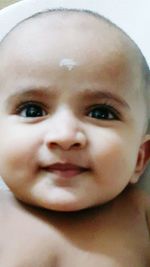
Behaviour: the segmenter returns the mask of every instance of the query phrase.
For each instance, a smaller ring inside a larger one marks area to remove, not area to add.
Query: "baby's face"
[[[0,174],[18,199],[39,206],[60,211],[73,211],[104,203],[114,198],[130,183],[135,183],[139,177],[138,166],[140,159],[139,153],[142,137],[144,109],[144,103],[138,89],[140,81],[133,76],[138,72],[137,66],[131,66],[129,50],[119,36],[118,32],[112,29],[104,23],[97,22],[94,18],[83,16],[66,17],[62,19],[52,15],[48,18],[36,19],[27,22],[10,37],[2,48],[0,55],[1,59],[0,76],[1,81],[0,98]]]

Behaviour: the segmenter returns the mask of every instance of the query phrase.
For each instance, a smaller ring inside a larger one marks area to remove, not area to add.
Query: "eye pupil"
[[[107,110],[101,109],[97,109],[93,110],[90,114],[90,116],[95,118],[98,119],[104,119],[109,117],[109,112]]]
[[[43,113],[41,108],[37,106],[30,106],[32,107],[28,107],[28,109],[26,111],[26,117],[37,117],[42,116],[42,112]]]

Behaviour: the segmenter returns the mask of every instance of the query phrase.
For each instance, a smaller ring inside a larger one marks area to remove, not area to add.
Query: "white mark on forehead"
[[[65,58],[61,60],[59,64],[60,67],[64,67],[68,69],[70,72],[76,65],[77,67],[78,63],[72,59],[68,58]]]

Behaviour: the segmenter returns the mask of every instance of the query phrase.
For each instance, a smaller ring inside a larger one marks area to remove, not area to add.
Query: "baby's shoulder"
[[[150,209],[150,194],[149,194],[143,190],[141,189],[135,188],[133,192],[133,196],[135,200],[144,210],[149,211]]]
[[[126,198],[128,203],[129,201],[134,207],[134,205],[138,207],[144,211],[146,211],[150,210],[150,195],[148,193],[141,189],[135,187],[131,187],[127,192],[127,194],[125,194],[125,200]]]
[[[133,186],[129,186],[131,187],[126,188],[116,199],[114,203],[116,204],[115,207],[120,213],[127,214],[128,217],[129,215],[130,214],[134,214],[141,218],[146,219],[144,218],[150,217],[150,195],[144,191],[140,189]],[[123,210],[122,208],[123,206]]]
[[[143,209],[145,211],[145,215],[147,223],[149,230],[150,232],[150,195],[147,193],[141,190],[138,190],[137,193],[137,200],[139,204]]]
[[[1,189],[0,190],[0,212],[3,210],[5,210],[7,203],[8,205],[9,197],[9,193],[4,191]]]
[[[0,208],[2,206],[3,208],[3,205],[7,205],[5,204],[10,202],[13,195],[11,192],[12,191],[6,191],[0,188]]]
[[[150,229],[150,195],[146,192],[138,188],[132,188],[132,189],[128,191],[127,198],[127,205],[129,205],[133,206],[134,209],[138,210],[144,215],[149,229]]]
[[[5,225],[6,220],[7,222],[7,216],[8,218],[7,214],[9,214],[9,198],[8,193],[7,193],[2,190],[0,190],[0,229],[2,230]]]
[[[16,201],[13,195],[10,191],[4,191],[0,189],[0,223],[7,217],[11,214],[11,210],[13,213],[13,210],[16,205],[15,203]]]

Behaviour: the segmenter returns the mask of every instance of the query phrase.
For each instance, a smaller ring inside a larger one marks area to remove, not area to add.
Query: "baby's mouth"
[[[87,168],[80,166],[68,163],[63,163],[65,164],[60,163],[56,163],[54,164],[53,164],[49,166],[44,168],[47,172],[50,172],[55,174],[59,176],[59,177],[66,178],[71,178],[78,175],[86,172],[89,171],[89,168]]]

